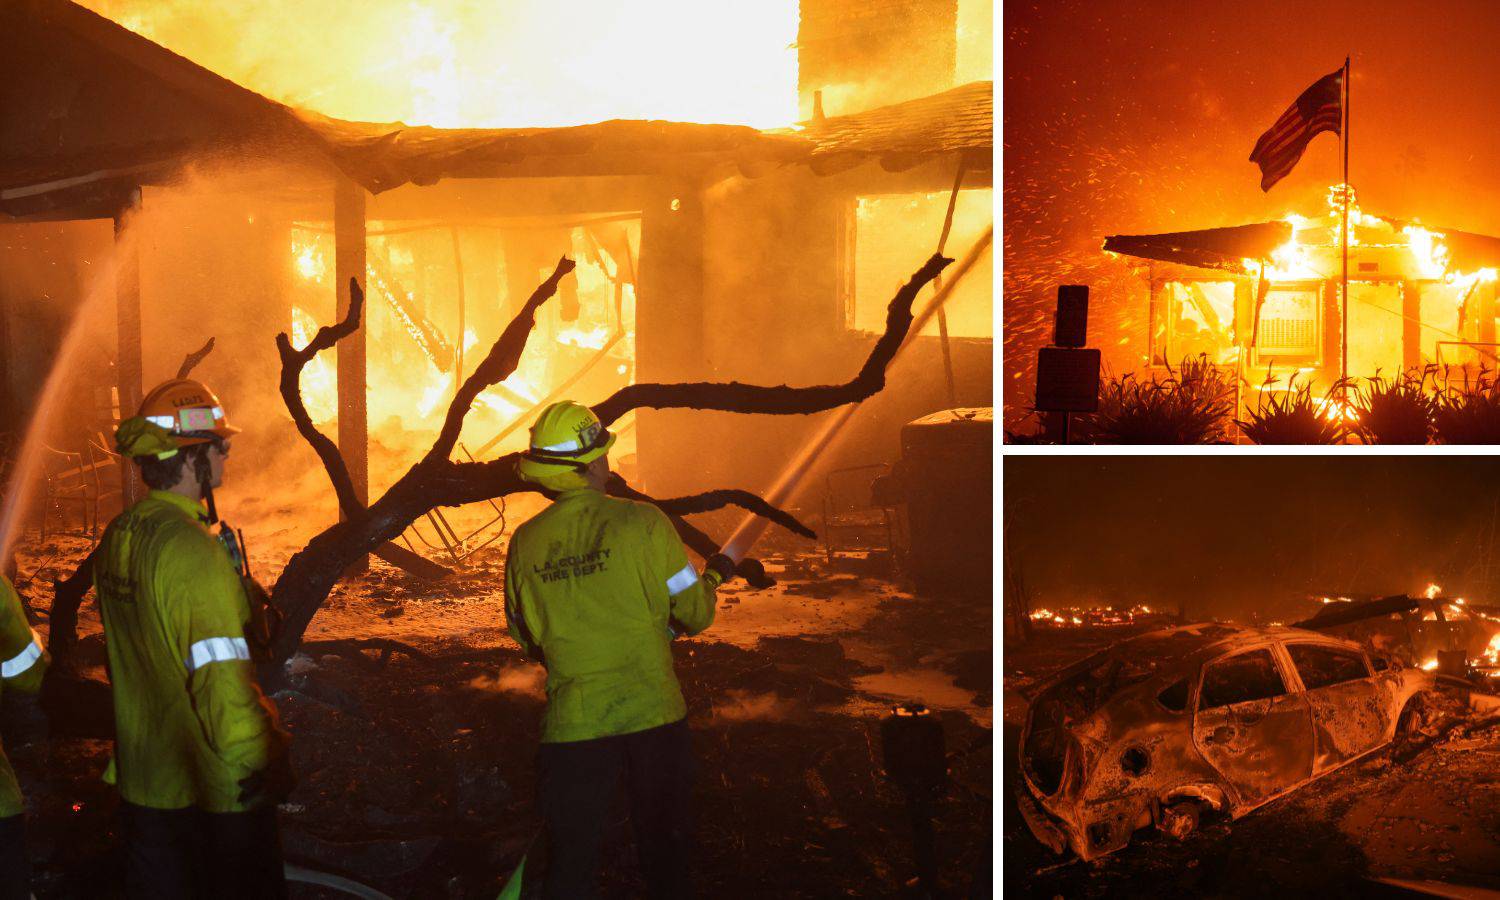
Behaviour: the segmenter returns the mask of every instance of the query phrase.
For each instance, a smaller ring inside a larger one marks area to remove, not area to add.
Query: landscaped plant
[[[1093,418],[1093,440],[1097,443],[1122,444],[1194,444],[1221,443],[1225,441],[1225,429],[1232,415],[1234,386],[1230,376],[1213,365],[1205,355],[1187,359],[1175,370],[1169,366],[1166,379],[1141,380],[1133,374],[1107,380],[1101,392],[1099,410]]]
[[[1368,385],[1353,392],[1352,407],[1357,417],[1353,423],[1353,429],[1362,442],[1369,444],[1426,444],[1431,437],[1438,399],[1427,391],[1427,379],[1435,374],[1436,366],[1428,366],[1422,370],[1413,369],[1387,381],[1378,374],[1367,379]]]
[[[1481,365],[1475,378],[1471,380],[1467,367],[1462,369],[1462,380],[1455,382],[1451,369],[1445,369],[1443,381],[1445,386],[1435,393],[1434,431],[1437,442],[1448,444],[1500,444],[1500,383],[1491,377],[1491,371]]]
[[[1348,403],[1336,397],[1347,396],[1347,385],[1340,383],[1334,385],[1321,401],[1313,397],[1310,383],[1296,384],[1297,374],[1290,376],[1285,391],[1272,390],[1280,379],[1271,376],[1269,370],[1259,394],[1255,409],[1247,411],[1247,420],[1236,420],[1246,438],[1257,444],[1298,444],[1321,445],[1342,443],[1346,430],[1345,413]]]

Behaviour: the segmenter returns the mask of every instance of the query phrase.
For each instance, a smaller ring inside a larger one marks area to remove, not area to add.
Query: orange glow
[[[333,420],[337,412],[337,393],[336,374],[333,362],[334,350],[325,350],[313,358],[301,372],[301,392],[309,415],[313,422],[320,425]],[[309,314],[297,307],[293,307],[290,335],[293,346],[299,348],[306,346],[320,326]]]
[[[1429,584],[1425,592],[1425,597],[1428,599],[1432,599],[1441,594],[1442,588],[1436,584]]]
[[[1484,662],[1490,665],[1500,665],[1500,632],[1497,632],[1491,639],[1487,647],[1482,654],[1482,658]]]
[[[1422,663],[1420,668],[1425,671],[1434,671],[1438,666],[1438,661],[1436,657],[1432,657]]]
[[[1347,189],[1349,196],[1350,246],[1404,247],[1410,255],[1412,272],[1422,279],[1439,280],[1466,289],[1476,281],[1494,282],[1500,274],[1495,269],[1485,268],[1468,274],[1451,270],[1451,253],[1445,241],[1446,236],[1416,223],[1403,226],[1398,232],[1392,223],[1362,211],[1352,188],[1337,184],[1329,187],[1327,197],[1328,215],[1314,220],[1291,212],[1282,219],[1293,227],[1290,239],[1274,249],[1267,261],[1246,258],[1241,261],[1245,272],[1273,282],[1329,278],[1337,276],[1337,262],[1327,252],[1342,245],[1342,195]]]
[[[253,4],[227,0],[82,0],[83,5],[231,80],[280,102],[345,119],[455,127],[565,126],[622,118],[746,124],[761,127],[790,126],[797,118],[797,62],[798,2],[785,0],[744,4],[726,0],[648,0],[627,4],[595,0],[563,7],[541,0],[489,4],[450,0],[408,0],[352,6],[333,0],[271,0]]]

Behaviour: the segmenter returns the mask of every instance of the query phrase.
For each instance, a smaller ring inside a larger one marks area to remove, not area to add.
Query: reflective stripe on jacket
[[[177,494],[154,490],[111,523],[102,540],[94,574],[105,631],[116,721],[114,773],[122,798],[137,805],[168,810],[194,806],[210,812],[241,811],[239,781],[264,768],[285,737],[277,722],[274,707],[258,688],[244,631],[251,612],[240,576],[222,543],[208,530],[201,505]]]
[[[505,577],[505,596],[508,630],[527,653],[547,665],[547,705],[542,732],[542,742],[566,742],[637,732],[682,719],[687,710],[673,670],[670,643],[674,633],[696,634],[712,624],[715,610],[714,590],[691,565],[669,519],[656,507],[587,490],[563,492],[552,505],[516,529],[509,546]]]
[[[8,580],[0,575],[0,691],[18,690],[29,693],[38,692],[48,662],[40,637],[29,626],[19,597]],[[24,811],[23,797],[11,766],[0,747],[0,818],[18,815]]]

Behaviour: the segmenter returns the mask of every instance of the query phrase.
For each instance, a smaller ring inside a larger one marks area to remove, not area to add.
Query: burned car
[[[1169,628],[1128,639],[1068,667],[1041,684],[1032,697],[1021,734],[1017,800],[1030,830],[1056,853],[1070,847],[1086,861],[1125,847],[1137,829],[1152,826],[1179,839],[1196,828],[1202,815],[1213,812],[1237,818],[1282,795],[1391,743],[1399,731],[1409,728],[1425,696],[1435,688],[1435,676],[1353,642],[1291,627],[1246,627],[1214,623]]]

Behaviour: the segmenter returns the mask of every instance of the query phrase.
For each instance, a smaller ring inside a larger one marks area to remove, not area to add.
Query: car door
[[[1312,777],[1314,738],[1309,708],[1303,696],[1292,688],[1271,645],[1232,653],[1203,665],[1192,734],[1198,750],[1239,797],[1240,805],[1254,806]]]
[[[1392,687],[1389,680],[1375,677],[1363,652],[1334,645],[1308,642],[1288,642],[1284,648],[1299,678],[1311,712],[1315,735],[1314,773],[1326,772],[1382,744],[1390,726]]]

